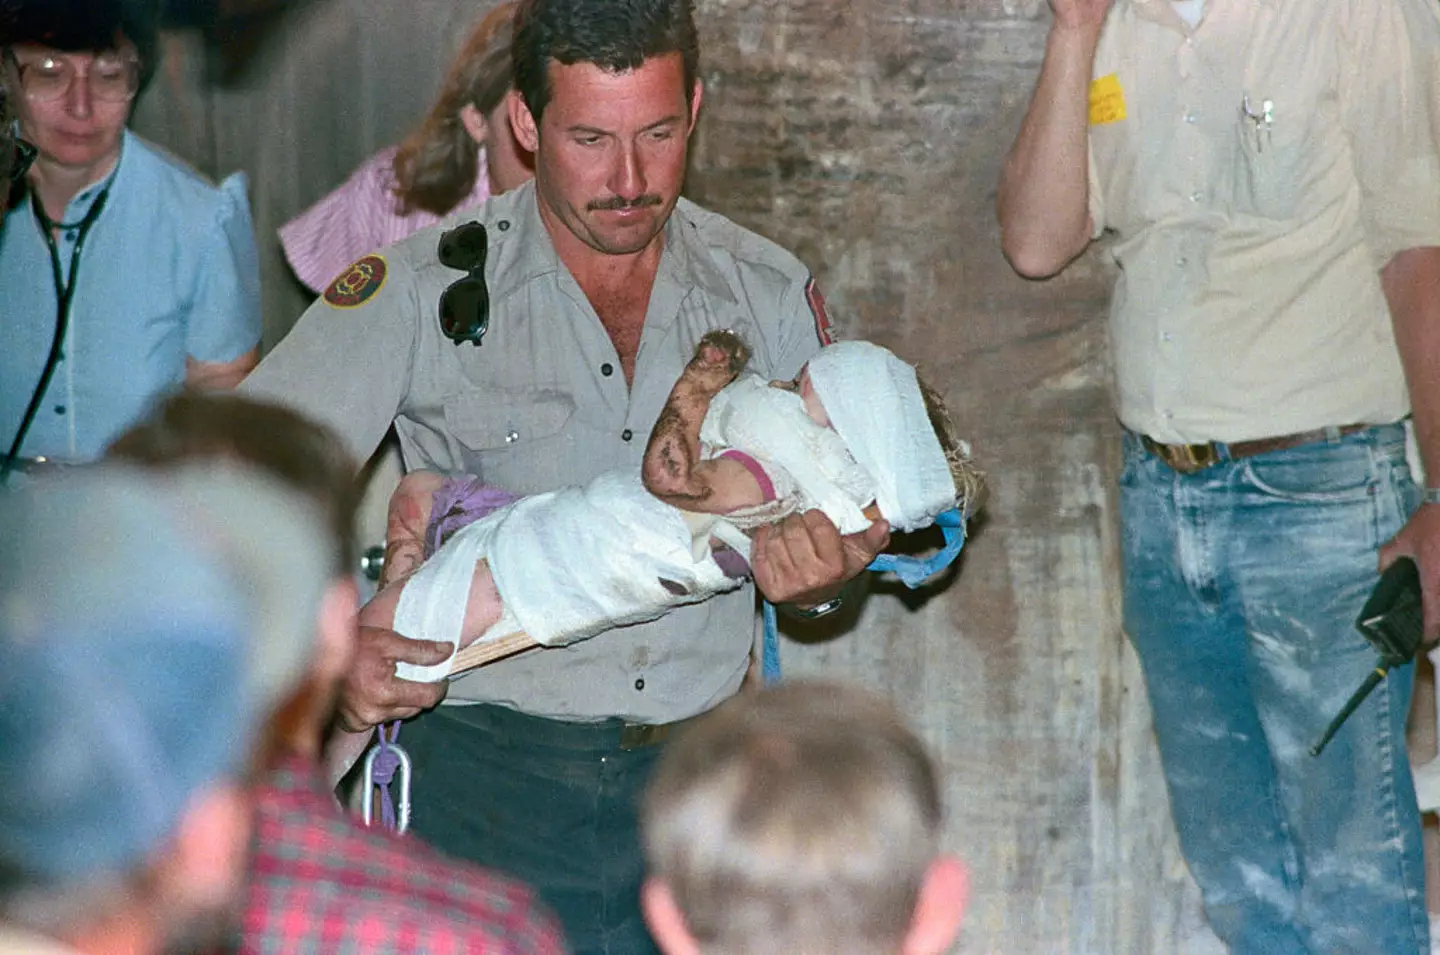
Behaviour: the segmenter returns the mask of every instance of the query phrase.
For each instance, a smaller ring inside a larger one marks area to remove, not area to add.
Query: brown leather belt
[[[1173,445],[1160,443],[1145,435],[1138,435],[1143,446],[1172,469],[1182,474],[1192,474],[1226,460],[1241,459],[1350,435],[1370,427],[1364,424],[1353,424],[1335,428],[1319,429],[1287,435],[1228,443],[1219,442]]]

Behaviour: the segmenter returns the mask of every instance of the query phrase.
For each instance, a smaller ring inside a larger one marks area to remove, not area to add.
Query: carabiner
[[[374,795],[377,785],[374,778],[374,762],[384,750],[393,753],[398,762],[400,793],[398,815],[395,831],[402,835],[408,830],[411,812],[411,760],[406,751],[396,743],[386,742],[381,745],[372,746],[366,755],[363,767],[362,784],[364,788],[361,809],[363,822],[368,826],[373,825]],[[388,780],[385,784],[388,793]]]

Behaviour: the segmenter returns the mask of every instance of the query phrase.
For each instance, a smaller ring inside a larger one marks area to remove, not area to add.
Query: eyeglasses
[[[134,98],[139,89],[140,67],[138,57],[131,53],[101,52],[92,57],[86,70],[82,74],[70,56],[45,54],[27,62],[20,62],[12,52],[9,57],[16,64],[22,90],[29,100],[42,102],[55,100],[65,96],[77,79],[88,82],[89,93],[97,100],[112,103],[128,102]]]
[[[444,233],[439,241],[438,256],[441,263],[449,268],[465,270],[468,274],[445,289],[439,300],[439,319],[442,331],[448,339],[458,345],[467,341],[479,347],[489,325],[489,294],[483,275],[488,246],[487,232],[480,222],[468,222]]]
[[[36,147],[23,139],[15,138],[12,142],[12,154],[8,177],[11,184],[20,182],[28,171],[38,154]]]

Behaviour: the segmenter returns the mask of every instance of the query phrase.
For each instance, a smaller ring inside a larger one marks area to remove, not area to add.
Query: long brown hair
[[[443,217],[472,191],[478,171],[478,144],[468,135],[459,113],[468,104],[486,116],[498,106],[512,85],[511,44],[514,1],[500,3],[478,23],[448,70],[441,93],[423,122],[406,138],[397,151],[393,164],[398,212],[404,216],[421,209]]]

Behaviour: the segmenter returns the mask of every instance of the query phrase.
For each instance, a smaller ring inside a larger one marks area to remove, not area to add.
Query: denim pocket
[[[1300,448],[1261,455],[1244,461],[1244,479],[1257,489],[1276,498],[1298,502],[1317,503],[1359,501],[1373,496],[1382,481],[1374,451],[1369,443],[1342,443],[1308,445]]]

